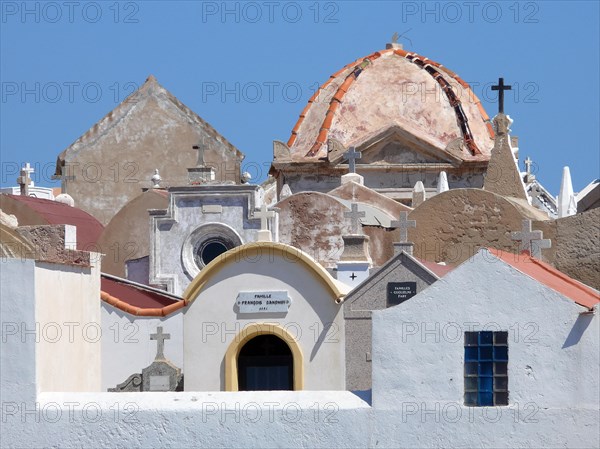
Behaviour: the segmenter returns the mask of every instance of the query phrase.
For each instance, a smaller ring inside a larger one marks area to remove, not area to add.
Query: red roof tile
[[[527,251],[520,254],[514,254],[495,249],[488,249],[489,252],[511,266],[555,291],[572,300],[578,304],[589,309],[600,303],[600,293],[561,272],[548,264],[538,259],[531,257]]]
[[[456,267],[452,265],[442,265],[437,263],[424,260],[415,257],[418,261],[430,271],[440,278],[444,276]]]
[[[104,228],[104,227],[98,220],[88,213],[78,208],[69,206],[65,204],[50,200],[21,195],[5,195],[8,197],[23,204],[37,213],[44,220],[49,224],[66,224],[76,226],[77,249],[87,251],[102,251],[95,246]],[[20,223],[20,225],[27,225],[27,223]]]
[[[121,310],[134,315],[143,316],[165,316],[187,305],[183,299],[159,290],[137,284],[127,280],[104,274],[102,274],[101,281],[101,299],[111,305]]]

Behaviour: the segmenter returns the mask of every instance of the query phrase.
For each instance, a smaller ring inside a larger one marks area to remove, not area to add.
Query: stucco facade
[[[216,185],[178,187],[169,190],[168,210],[150,210],[150,285],[164,287],[169,292],[180,296],[189,284],[205,265],[198,257],[203,242],[214,239],[229,249],[254,240],[257,231],[260,227],[260,219],[254,217],[255,210],[262,205],[262,189],[255,185],[240,186],[215,184]],[[270,218],[271,229],[277,230],[276,218]]]
[[[206,268],[191,285],[185,295],[190,303],[184,313],[184,345],[185,391],[220,391],[228,389],[227,378],[230,373],[226,353],[234,347],[236,358],[244,340],[255,333],[257,325],[263,326],[259,332],[273,334],[280,337],[291,347],[296,347],[298,352],[294,354],[294,376],[301,375],[303,379],[301,390],[345,390],[344,339],[344,324],[340,301],[341,294],[340,287],[316,262],[310,261],[297,249],[280,244],[247,244],[232,251]],[[292,301],[287,312],[265,312],[243,313],[236,303],[240,292],[266,292],[284,291]],[[296,368],[301,368],[303,372],[297,373]]]

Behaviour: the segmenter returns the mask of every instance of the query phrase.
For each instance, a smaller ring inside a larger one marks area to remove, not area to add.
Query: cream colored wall
[[[101,373],[101,348],[100,281],[100,255],[91,253],[93,267],[86,268],[37,262],[35,270],[36,324],[39,339],[36,350],[37,374],[36,372],[38,392],[67,392],[100,391]]]
[[[256,260],[244,259],[226,264],[224,268],[218,271],[184,314],[184,345],[185,391],[216,391],[224,389],[224,356],[233,339],[250,323],[277,323],[296,338],[303,354],[304,362],[304,390],[345,390],[344,337],[344,323],[340,305],[335,303],[330,291],[316,275],[297,259],[287,260],[279,254]],[[269,291],[286,290],[293,301],[286,316],[262,314],[244,315],[236,314],[236,301],[239,291]]]

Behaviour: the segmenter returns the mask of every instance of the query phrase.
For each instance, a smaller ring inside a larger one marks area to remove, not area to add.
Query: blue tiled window
[[[464,348],[465,352],[465,366],[464,377],[465,387],[464,402],[466,406],[493,406],[508,405],[508,331],[479,331],[477,332],[465,332]]]

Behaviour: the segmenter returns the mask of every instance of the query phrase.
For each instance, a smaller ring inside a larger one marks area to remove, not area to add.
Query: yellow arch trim
[[[342,291],[328,272],[308,254],[297,248],[285,244],[273,242],[255,242],[242,245],[234,248],[224,253],[209,263],[192,281],[186,289],[183,295],[186,305],[192,303],[208,282],[218,271],[229,263],[243,261],[244,259],[259,260],[263,257],[268,258],[276,254],[281,256],[290,261],[301,262],[314,273],[316,277],[320,279],[330,291],[336,303],[341,303],[346,293]]]
[[[282,339],[289,347],[292,353],[293,359],[293,390],[295,391],[304,389],[304,358],[300,347],[296,339],[282,327],[277,324],[271,323],[253,323],[243,328],[241,332],[236,335],[226,351],[225,360],[225,391],[239,391],[238,380],[238,370],[237,361],[239,353],[245,344],[253,338],[259,335],[273,335]]]

